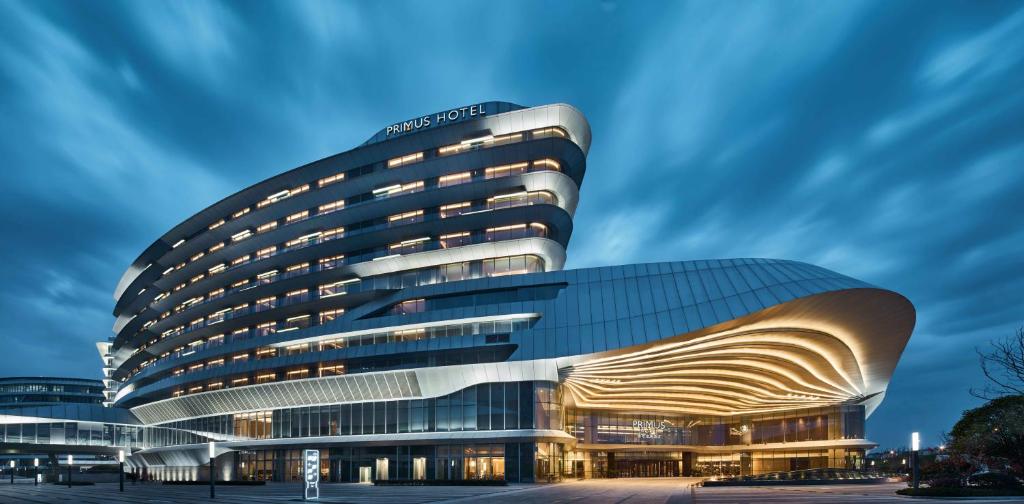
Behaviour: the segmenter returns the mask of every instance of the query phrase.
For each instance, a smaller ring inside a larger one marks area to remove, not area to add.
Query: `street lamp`
[[[14,483],[14,481],[15,461],[13,459],[10,461],[11,475],[11,485],[15,484]]]
[[[920,479],[919,462],[920,436],[918,432],[913,432],[911,438],[912,452],[911,456],[912,458],[912,473],[913,481],[912,485],[915,489],[919,488],[919,477]]]
[[[119,491],[122,492],[124,491],[124,468],[125,454],[123,449],[121,449],[118,454],[119,468]]]
[[[34,467],[34,485],[38,487],[39,477],[38,479],[39,474],[38,471],[39,463],[39,459],[35,458],[33,463]]]
[[[68,487],[70,488],[72,485],[72,471],[73,459],[73,455],[69,454],[68,457]]]
[[[208,445],[209,449],[209,453],[210,465],[209,469],[210,485],[210,498],[213,499],[215,498],[215,475],[214,470],[215,448],[215,441],[210,441]]]

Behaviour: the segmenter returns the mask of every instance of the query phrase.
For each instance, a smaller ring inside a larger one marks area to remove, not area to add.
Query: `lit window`
[[[308,210],[303,210],[305,211],[298,212],[290,215],[286,217],[286,223],[291,223],[303,220],[308,218],[309,214]]]
[[[420,238],[406,240],[396,244],[389,245],[389,254],[407,254],[425,250],[426,243],[431,239],[428,237],[422,237]]]
[[[268,322],[259,324],[256,328],[255,334],[258,336],[266,336],[272,334],[276,332],[276,322]]]
[[[322,187],[344,180],[345,176],[345,173],[340,173],[322,178],[318,180],[318,186]]]
[[[201,258],[205,255],[205,252],[200,252],[194,255],[190,258],[190,262],[192,262],[196,261]]]
[[[319,324],[323,324],[334,320],[344,314],[345,309],[334,309],[320,312],[319,317]]]
[[[319,377],[341,375],[345,374],[345,366],[341,364],[327,365],[329,364],[321,364],[318,370]]]
[[[451,248],[466,245],[471,243],[469,232],[460,232],[440,236],[440,243],[442,248]]]
[[[329,257],[321,258],[318,261],[320,270],[327,270],[336,268],[344,264],[344,255],[337,255]]]
[[[278,224],[276,220],[265,223],[261,225],[257,228],[257,233],[262,233],[270,231],[276,228]]]
[[[555,160],[546,158],[546,159],[537,160],[533,162],[533,167],[542,170],[547,170],[560,171],[560,163]]]
[[[460,173],[452,174],[439,177],[438,182],[438,187],[446,187],[460,184],[468,182],[471,180],[471,172],[464,172]]]
[[[346,294],[347,292],[347,285],[360,280],[357,279],[352,279],[350,280],[340,281],[329,284],[319,285],[319,297],[324,298]]]
[[[344,237],[345,231],[345,227],[339,227],[331,229],[322,232],[321,237],[321,241],[327,241],[335,239]]]
[[[545,138],[550,137],[557,137],[564,138],[568,137],[567,132],[561,128],[555,127],[551,127],[549,128],[545,128],[531,131],[531,136],[535,139]]]
[[[236,242],[243,240],[252,236],[253,234],[252,230],[246,229],[231,236],[232,241]]]
[[[276,380],[276,373],[269,373],[256,376],[256,383],[259,384],[265,383],[272,382]]]
[[[250,207],[246,207],[232,214],[232,219],[237,219],[250,212],[251,208]]]
[[[256,300],[254,304],[254,310],[257,312],[265,311],[276,307],[276,297],[272,296]]]
[[[418,152],[403,156],[390,159],[387,164],[388,168],[394,168],[418,162],[423,159],[423,152]]]
[[[223,387],[223,382],[221,381],[217,381],[219,382],[212,382],[207,385],[207,390],[217,390]]]
[[[424,211],[422,210],[418,210],[409,212],[388,216],[388,221],[389,225],[399,225],[424,221],[423,220]]]
[[[441,218],[447,218],[464,214],[471,210],[471,202],[462,202],[460,203],[456,203],[445,205],[440,207],[440,214]]]
[[[485,168],[485,178],[488,179],[497,178],[526,173],[529,166],[529,164],[524,162]]]
[[[208,269],[208,273],[212,275],[212,274],[216,274],[224,271],[227,267],[227,266],[224,262],[213,267]],[[234,265],[234,260],[233,263]]]
[[[345,200],[338,200],[333,202],[321,205],[318,208],[318,214],[325,214],[333,212],[339,210],[343,209],[345,205]]]
[[[212,253],[225,247],[225,243],[223,241],[212,246],[208,249],[208,253]]]
[[[297,290],[291,291],[286,294],[285,304],[291,304],[300,302],[304,302],[308,300],[309,289],[299,289]]]
[[[274,255],[276,251],[277,247],[275,246],[271,246],[259,250],[256,252],[256,256],[257,260],[260,260],[268,258]]]
[[[244,353],[242,354],[234,355],[232,358],[232,362],[236,363],[245,362],[247,361],[249,357],[248,353]]]
[[[197,282],[203,279],[207,275],[203,274],[200,274],[196,276],[191,278],[189,282],[190,284],[193,283]]]
[[[208,230],[213,230],[219,227],[225,223],[225,219],[221,219],[208,226]]]
[[[244,385],[248,383],[248,378],[244,377],[242,378],[237,378],[232,380],[232,386],[240,386]]]
[[[251,257],[249,254],[247,254],[232,260],[231,265],[234,266],[247,263],[250,261]]]
[[[309,376],[309,369],[298,369],[296,370],[291,370],[286,372],[286,379],[290,380],[295,379],[300,379],[305,378]]]

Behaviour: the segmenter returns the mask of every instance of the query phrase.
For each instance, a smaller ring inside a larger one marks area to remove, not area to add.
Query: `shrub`
[[[1020,482],[1013,476],[1008,474],[993,472],[985,472],[976,474],[971,476],[968,481],[970,485],[985,488],[1014,488],[1020,486]]]

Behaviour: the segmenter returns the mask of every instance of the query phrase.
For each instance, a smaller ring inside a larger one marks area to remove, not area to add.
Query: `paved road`
[[[445,502],[464,504],[589,504],[593,503],[626,504],[771,504],[794,503],[827,504],[858,503],[917,503],[934,501],[897,496],[894,492],[903,484],[865,485],[840,485],[789,487],[764,487],[698,488],[691,485],[695,480],[682,478],[573,481],[554,485],[512,485],[505,487],[379,487],[351,484],[326,484],[322,486],[322,502],[364,504],[391,504]],[[217,487],[217,501],[209,501],[207,486],[126,485],[126,493],[118,493],[116,484],[100,484],[73,488],[51,485],[35,487],[30,484],[0,485],[0,503],[48,504],[53,503],[74,504],[163,504],[213,502],[227,504],[241,504],[298,502],[301,488],[298,484],[270,484],[258,487]],[[999,504],[1022,503],[1022,498],[998,498],[994,499],[969,499],[971,503]]]

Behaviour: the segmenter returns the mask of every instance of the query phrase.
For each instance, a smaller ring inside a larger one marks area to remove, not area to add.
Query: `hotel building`
[[[864,434],[864,419],[878,406],[916,320],[913,306],[901,295],[813,265],[771,259],[721,259],[563,270],[591,139],[589,125],[579,110],[564,104],[529,107],[490,101],[389,125],[356,148],[274,176],[223,199],[177,225],[144,250],[124,274],[115,291],[114,337],[98,344],[104,363],[106,402],[138,421],[122,444],[133,450],[128,463],[158,479],[205,478],[206,440],[216,440],[218,478],[299,480],[302,448],[320,449],[322,480],[502,478],[511,481],[544,481],[560,477],[718,476],[826,467],[859,468],[871,443]]]

